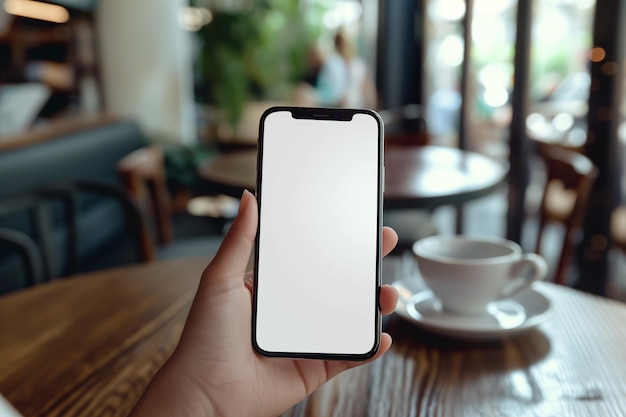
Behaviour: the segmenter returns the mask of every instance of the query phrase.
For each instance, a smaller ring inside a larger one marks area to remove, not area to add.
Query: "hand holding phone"
[[[381,327],[377,300],[380,283],[383,169],[382,121],[376,113],[368,110],[277,107],[266,111],[260,121],[257,197],[259,204],[259,228],[256,241],[254,302],[252,332],[253,345],[258,353],[268,356],[362,360],[372,357],[379,348]]]

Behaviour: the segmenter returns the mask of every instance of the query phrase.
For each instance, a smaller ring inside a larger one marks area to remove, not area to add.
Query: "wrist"
[[[176,371],[177,367],[170,363],[176,359],[172,357],[164,364],[151,381],[129,416],[130,417],[146,417],[177,416],[212,417],[217,415],[212,404],[199,387],[182,374]]]

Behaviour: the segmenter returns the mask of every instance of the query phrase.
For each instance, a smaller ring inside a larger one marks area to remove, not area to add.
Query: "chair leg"
[[[574,258],[574,254],[576,247],[576,241],[577,233],[569,227],[564,238],[563,245],[554,276],[554,282],[561,285],[568,285],[568,276]]]
[[[34,225],[36,237],[39,242],[40,249],[43,259],[44,273],[43,280],[49,280],[58,276],[59,273],[54,254],[52,239],[49,233],[50,227],[50,223],[45,209],[42,204],[38,204],[37,206],[30,210],[32,224]]]

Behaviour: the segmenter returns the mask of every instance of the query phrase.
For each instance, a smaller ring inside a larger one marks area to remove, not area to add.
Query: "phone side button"
[[[383,166],[382,173],[382,191],[384,194],[385,190],[385,175],[386,169],[385,171],[385,166]]]

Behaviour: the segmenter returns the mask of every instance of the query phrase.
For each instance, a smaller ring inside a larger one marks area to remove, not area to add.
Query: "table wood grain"
[[[283,416],[385,416],[625,416],[626,409],[626,305],[549,283],[540,283],[537,288],[552,301],[554,310],[549,320],[536,329],[509,339],[487,342],[467,342],[433,335],[396,316],[385,319],[385,329],[394,336],[394,345],[382,359],[340,375]],[[207,259],[182,259],[107,270],[41,285],[21,292],[0,297],[0,392],[25,416],[126,416],[150,379],[175,347]],[[384,262],[385,281],[390,282],[410,274],[397,258],[386,258]]]
[[[202,271],[208,262],[204,258],[157,263],[114,269],[52,282],[0,298],[0,392],[23,416],[123,416],[127,415],[150,379],[173,350],[179,337]]]

